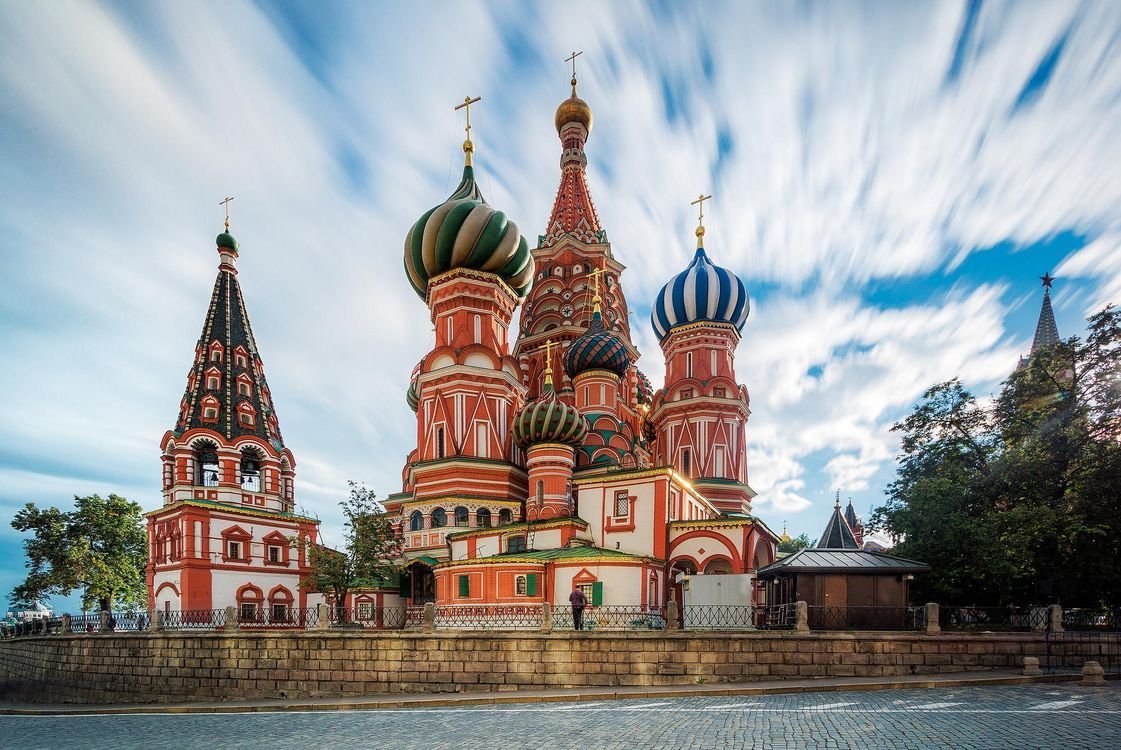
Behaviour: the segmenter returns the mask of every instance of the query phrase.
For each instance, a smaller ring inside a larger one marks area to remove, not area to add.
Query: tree
[[[67,596],[76,589],[82,589],[83,608],[90,609],[95,605],[101,610],[109,610],[114,606],[137,606],[146,603],[147,594],[144,571],[147,560],[147,538],[140,505],[114,494],[105,499],[97,495],[75,498],[75,510],[65,511],[52,507],[41,509],[29,502],[18,512],[11,523],[16,530],[31,533],[33,537],[23,540],[29,569],[26,580],[12,591],[12,597],[19,605],[28,605],[38,600],[48,600],[51,595]]]
[[[785,553],[794,553],[811,546],[812,541],[806,533],[802,533],[801,535],[788,541],[780,541],[777,546],[778,552]]]
[[[1089,318],[1089,335],[1085,342],[1075,337],[1035,352],[1024,365],[1011,374],[993,404],[981,404],[955,380],[930,388],[911,415],[893,428],[903,434],[896,480],[888,487],[888,501],[874,511],[870,525],[902,539],[894,551],[930,564],[933,572],[919,577],[912,589],[917,596],[948,603],[1038,603],[1057,601],[1069,605],[1096,606],[1121,599],[1121,578],[1116,571],[1121,548],[1121,313],[1111,306]]]
[[[398,562],[403,550],[403,540],[398,534],[391,519],[377,501],[375,493],[351,480],[349,497],[339,503],[344,517],[344,544],[341,550],[319,544],[309,545],[308,558],[311,571],[301,586],[319,592],[330,593],[341,622],[345,607],[345,601],[350,590],[364,583],[395,581],[401,572]]]

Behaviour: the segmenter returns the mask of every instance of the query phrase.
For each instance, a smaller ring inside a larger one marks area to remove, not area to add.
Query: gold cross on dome
[[[573,51],[569,57],[565,59],[565,62],[571,62],[572,66],[572,76],[574,80],[576,77],[576,72],[575,63],[577,57],[584,53],[581,51]]]
[[[223,206],[225,209],[225,229],[228,233],[229,229],[230,210],[229,203],[235,198],[231,197],[227,197],[219,203],[219,206]]]
[[[467,138],[463,143],[463,150],[470,156],[472,150],[471,143],[471,105],[475,103],[483,100],[482,96],[477,96],[473,99],[469,96],[464,96],[462,104],[455,104],[455,111],[466,110],[467,120]]]
[[[702,247],[703,237],[705,233],[703,222],[703,202],[712,198],[711,195],[704,195],[702,192],[697,199],[690,204],[698,206],[698,226],[695,232],[697,237],[698,248]]]

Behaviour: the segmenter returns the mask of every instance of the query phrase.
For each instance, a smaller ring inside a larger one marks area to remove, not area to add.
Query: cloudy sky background
[[[580,91],[596,112],[588,149],[592,195],[619,260],[644,370],[659,385],[663,360],[647,321],[652,296],[692,256],[693,199],[700,190],[716,196],[705,208],[709,255],[745,278],[754,306],[738,355],[738,375],[752,392],[749,456],[756,511],[772,528],[819,534],[838,489],[866,517],[891,479],[897,443],[889,428],[930,384],[958,375],[979,394],[992,394],[1030,345],[1046,270],[1059,276],[1053,299],[1061,335],[1082,334],[1085,316],[1121,295],[1121,3],[468,3],[0,2],[0,582],[0,599],[22,576],[20,543],[8,520],[24,502],[67,504],[74,494],[118,492],[151,509],[159,505],[159,438],[173,423],[216,271],[213,237],[221,228],[220,198],[234,195],[233,230],[241,245],[240,277],[285,437],[298,461],[298,497],[337,536],[336,503],[352,478],[387,494],[397,490],[416,424],[403,399],[409,373],[432,341],[426,309],[409,288],[401,266],[402,241],[413,220],[448,194],[459,178],[463,121],[451,108],[467,94],[485,97],[472,111],[481,189],[534,240],[544,230],[560,174],[553,111],[569,89],[565,56],[579,48]]]

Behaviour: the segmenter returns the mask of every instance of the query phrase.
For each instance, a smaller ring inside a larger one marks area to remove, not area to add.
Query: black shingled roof
[[[824,549],[806,548],[757,570],[758,577],[772,577],[787,573],[850,572],[890,573],[913,573],[929,571],[931,567],[924,563],[882,553],[856,549]]]

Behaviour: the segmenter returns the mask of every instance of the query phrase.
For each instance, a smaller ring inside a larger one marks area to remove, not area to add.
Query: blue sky
[[[773,527],[818,535],[838,489],[866,516],[891,478],[897,443],[889,430],[928,385],[958,375],[979,394],[992,394],[1030,344],[1045,270],[1058,275],[1053,302],[1061,335],[1082,333],[1085,316],[1121,295],[1121,3],[274,3],[0,2],[0,333],[0,591],[7,592],[22,576],[19,538],[7,523],[22,502],[67,503],[74,494],[119,492],[152,509],[160,503],[158,441],[174,419],[215,273],[221,197],[234,195],[233,231],[241,243],[240,276],[286,440],[297,456],[299,501],[337,533],[336,503],[352,478],[387,494],[396,490],[415,427],[403,397],[409,372],[430,344],[430,325],[401,268],[402,241],[414,219],[449,193],[458,178],[463,122],[451,108],[467,94],[485,97],[472,113],[482,191],[533,239],[544,229],[560,174],[552,113],[569,88],[565,56],[580,48],[581,93],[596,112],[588,149],[592,197],[621,262],[643,369],[659,384],[662,358],[647,322],[652,295],[692,257],[693,196],[705,191],[709,255],[744,278],[754,302],[736,364],[752,398],[749,458],[758,514]]]

